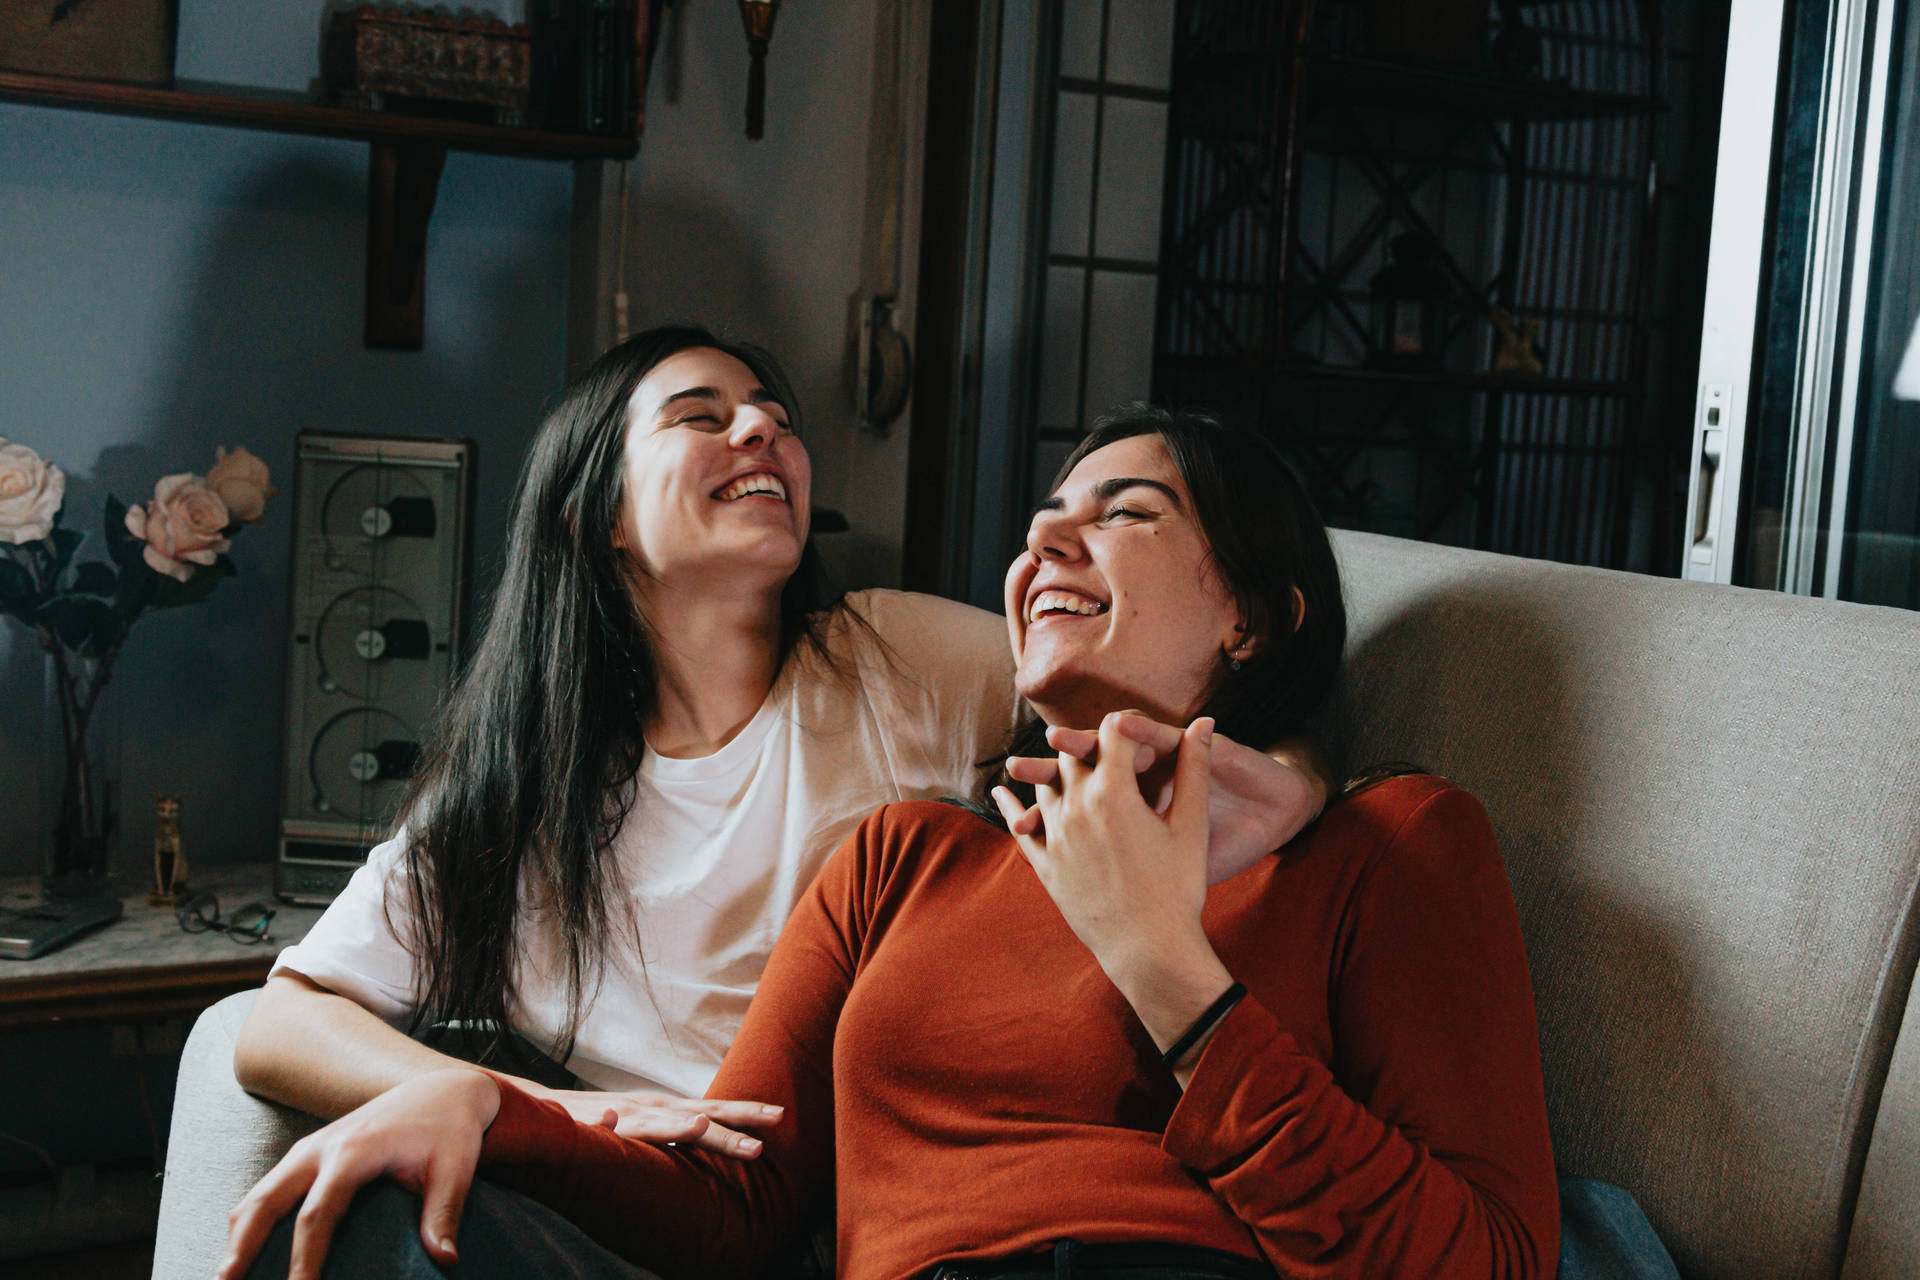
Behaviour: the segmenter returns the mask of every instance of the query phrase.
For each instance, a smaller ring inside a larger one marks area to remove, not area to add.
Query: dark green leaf
[[[137,551],[131,559],[122,563],[116,607],[124,623],[129,625],[138,614],[151,605],[161,582],[170,581],[155,572]]]
[[[236,575],[237,570],[230,557],[222,555],[210,566],[193,566],[192,576],[184,583],[160,574],[151,603],[153,608],[165,608],[196,604],[206,600],[222,579]]]
[[[46,540],[52,550],[53,560],[53,577],[57,579],[72,559],[75,552],[84,540],[85,535],[76,531],[56,528],[51,532]]]
[[[105,622],[98,626],[91,638],[89,651],[98,657],[110,657],[121,647],[131,624],[130,620],[109,606]]]
[[[32,576],[25,567],[9,556],[0,553],[0,610],[24,615],[35,603],[35,588]]]
[[[132,536],[125,523],[128,506],[109,494],[106,502],[103,526],[110,557],[116,563],[123,565],[140,558],[144,542]]]
[[[86,597],[63,595],[50,600],[39,609],[39,616],[50,625],[63,643],[74,650],[87,644],[97,631],[105,631],[115,625],[113,610],[104,602]]]
[[[79,565],[76,570],[72,590],[78,593],[100,596],[110,596],[115,592],[118,578],[112,568],[98,561],[89,561]]]

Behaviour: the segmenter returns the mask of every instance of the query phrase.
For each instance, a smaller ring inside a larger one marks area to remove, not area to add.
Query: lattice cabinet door
[[[1157,399],[1216,408],[1275,433],[1298,461],[1332,523],[1567,561],[1624,565],[1636,495],[1665,502],[1670,461],[1643,434],[1659,148],[1665,116],[1664,37],[1658,0],[1521,3],[1516,0],[1182,0],[1175,6],[1153,374]]]

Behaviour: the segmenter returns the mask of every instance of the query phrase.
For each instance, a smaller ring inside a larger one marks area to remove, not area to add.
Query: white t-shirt
[[[615,840],[614,855],[633,900],[641,948],[636,956],[625,929],[615,928],[601,978],[565,1066],[586,1083],[605,1089],[658,1088],[688,1096],[701,1096],[737,1031],[772,947],[799,896],[837,845],[875,808],[894,801],[972,793],[978,760],[1000,749],[1018,714],[1003,620],[999,616],[931,596],[869,590],[848,597],[875,635],[837,611],[824,634],[830,665],[804,644],[797,648],[759,712],[724,748],[698,760],[644,757],[631,812]],[[276,962],[398,1024],[416,1007],[418,986],[411,949],[415,916],[404,872],[404,833],[377,847],[302,942],[283,951]],[[553,1045],[566,1015],[563,955],[552,930],[523,919],[510,1014],[516,1029],[539,1046]]]

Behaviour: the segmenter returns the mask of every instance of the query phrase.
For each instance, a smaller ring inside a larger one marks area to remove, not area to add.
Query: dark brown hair
[[[1308,717],[1330,692],[1346,640],[1346,614],[1336,563],[1324,524],[1294,470],[1267,439],[1199,413],[1175,412],[1136,402],[1101,417],[1061,466],[1048,491],[1056,491],[1080,461],[1101,448],[1135,436],[1154,435],[1160,440],[1187,487],[1215,569],[1243,611],[1250,632],[1262,641],[1235,671],[1222,656],[1220,675],[1200,712],[1215,719],[1219,733],[1262,749],[1301,732]],[[1005,776],[1005,756],[1046,754],[1045,724],[1035,717],[1016,730],[1005,753],[982,763],[988,774],[974,800],[990,814],[996,811],[987,803],[992,786],[1008,785],[1029,804],[1031,789]],[[1294,590],[1305,601],[1299,627],[1294,626]]]
[[[653,646],[629,589],[630,556],[612,541],[621,512],[628,403],[638,383],[667,357],[692,348],[712,348],[740,360],[781,404],[797,432],[801,415],[787,378],[769,353],[695,327],[676,326],[648,330],[611,349],[565,389],[529,448],[509,521],[504,563],[480,640],[443,709],[423,764],[405,800],[406,872],[417,915],[416,956],[421,992],[412,1027],[446,1021],[462,1029],[460,1052],[522,1066],[508,1024],[515,958],[521,952],[522,893],[559,940],[565,961],[566,1016],[556,1044],[537,1046],[563,1062],[570,1054],[614,926],[609,850],[633,802],[633,782],[645,750],[643,727],[656,702]],[[813,633],[812,610],[825,604],[817,555],[810,541],[782,596],[782,656]]]

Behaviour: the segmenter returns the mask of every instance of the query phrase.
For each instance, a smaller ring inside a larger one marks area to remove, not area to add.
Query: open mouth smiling
[[[710,495],[716,500],[728,502],[756,496],[770,498],[786,504],[788,497],[786,487],[778,476],[770,472],[756,472],[733,479]]]
[[[1080,617],[1098,616],[1107,612],[1109,605],[1081,592],[1050,587],[1035,594],[1028,607],[1028,621],[1033,624],[1046,618],[1075,616]]]

